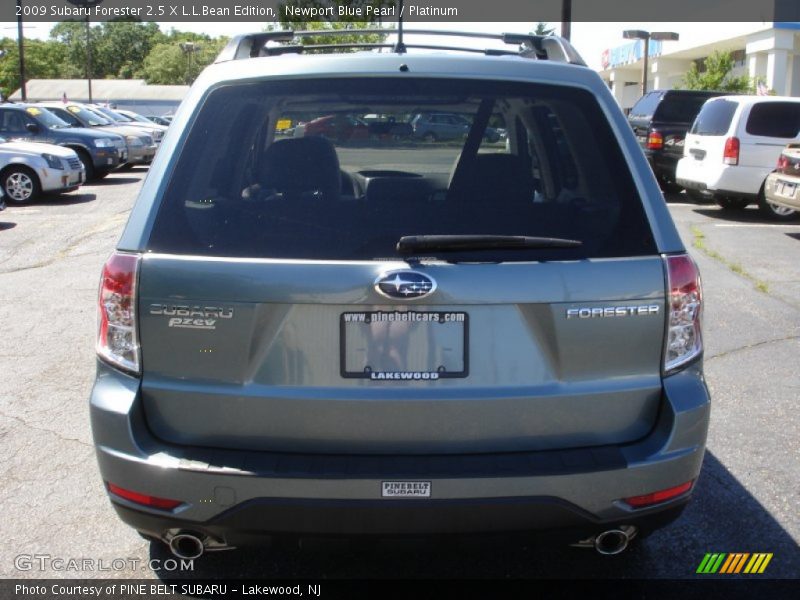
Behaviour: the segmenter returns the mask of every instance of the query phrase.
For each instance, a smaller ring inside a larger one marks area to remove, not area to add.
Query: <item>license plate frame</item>
[[[791,199],[795,196],[797,188],[797,183],[782,180],[778,179],[776,183],[776,194],[782,197]]]
[[[427,381],[452,378],[466,378],[469,374],[469,314],[463,311],[393,310],[367,310],[363,311],[349,311],[341,313],[339,342],[340,350],[340,376],[347,379],[367,379],[375,381]],[[402,370],[398,371],[371,369],[368,364],[363,370],[348,370],[347,327],[394,323],[420,326],[437,327],[449,325],[461,325],[461,351],[453,354],[461,359],[461,368],[457,370],[449,370],[440,366],[432,370]],[[348,315],[364,315],[364,321],[348,319]],[[438,315],[435,321],[432,315]]]

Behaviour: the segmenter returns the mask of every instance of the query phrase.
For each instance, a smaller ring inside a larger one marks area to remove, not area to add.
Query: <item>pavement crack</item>
[[[88,448],[93,448],[93,445],[76,438],[67,437],[54,430],[36,426],[16,416],[0,412],[0,416],[16,421],[23,425],[23,426],[33,430],[53,434],[59,439],[66,442],[74,442]]]
[[[707,357],[706,362],[716,359],[721,358],[746,350],[776,343],[787,341],[797,340],[800,339],[800,335],[793,335],[780,338],[771,339],[744,345],[716,354]]]

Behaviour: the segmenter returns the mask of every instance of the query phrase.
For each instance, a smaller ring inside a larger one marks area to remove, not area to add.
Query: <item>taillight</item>
[[[689,255],[665,256],[667,270],[668,288],[668,324],[664,357],[664,372],[668,374],[677,370],[702,353],[701,315],[702,311],[702,290],[699,272],[694,262]]]
[[[643,495],[631,497],[623,499],[627,504],[634,508],[640,508],[664,502],[682,495],[689,491],[692,487],[694,481],[689,481],[678,486]]]
[[[96,350],[101,358],[115,366],[134,373],[139,373],[140,368],[138,334],[136,327],[136,288],[138,268],[140,256],[115,252],[108,260],[104,266],[101,279],[98,304],[98,332]]]
[[[723,163],[727,165],[738,165],[739,161],[740,143],[738,138],[734,137],[730,137],[726,139],[723,156]]]
[[[659,131],[651,130],[648,135],[646,145],[647,149],[651,149],[656,150],[663,148],[664,141],[663,136]]]
[[[788,158],[782,154],[778,159],[776,167],[777,171],[784,172],[788,168],[789,164]]]
[[[171,510],[184,503],[180,501],[157,497],[125,489],[109,482],[108,481],[107,486],[109,492],[115,495],[135,503],[154,508],[167,510]]]

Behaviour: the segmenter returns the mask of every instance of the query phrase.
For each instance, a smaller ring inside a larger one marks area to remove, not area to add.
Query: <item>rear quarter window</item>
[[[764,102],[752,105],[746,125],[746,132],[751,135],[790,139],[796,138],[800,129],[800,103],[788,102]]]
[[[559,86],[486,81],[376,78],[261,82],[232,85],[213,90],[202,105],[178,155],[151,232],[148,249],[154,252],[211,256],[328,260],[395,260],[402,257],[395,248],[400,237],[414,235],[522,235],[577,239],[583,244],[578,248],[450,251],[425,255],[426,259],[487,261],[572,260],[600,257],[636,256],[656,254],[653,237],[627,162],[597,100],[587,91]],[[422,138],[411,125],[419,114],[459,115],[470,131]]]
[[[730,127],[732,119],[738,107],[738,103],[730,100],[709,100],[703,106],[696,118],[689,133],[700,135],[715,136],[725,135],[728,131]]]
[[[648,117],[654,115],[663,97],[663,92],[651,92],[641,97],[632,108],[630,112],[630,117]]]

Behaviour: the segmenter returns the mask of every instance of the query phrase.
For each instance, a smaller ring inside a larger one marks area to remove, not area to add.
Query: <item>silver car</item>
[[[53,102],[43,102],[39,104],[60,118],[74,127],[96,128],[101,131],[106,131],[123,136],[126,142],[127,152],[124,165],[147,165],[151,163],[155,155],[157,147],[152,137],[148,133],[136,128],[128,127],[114,123],[108,119],[90,110],[83,104],[72,102],[65,103]]]
[[[800,216],[800,144],[788,144],[781,153],[775,171],[768,176],[765,183],[765,195],[768,202],[785,209],[795,211],[794,217]]]
[[[612,554],[678,517],[692,495],[704,456],[710,401],[703,375],[702,292],[698,270],[683,245],[648,163],[608,88],[566,41],[556,37],[508,36],[508,43],[528,48],[501,56],[417,52],[298,54],[293,32],[267,32],[236,38],[198,79],[181,105],[100,281],[97,378],[91,396],[91,420],[101,475],[120,519],[185,558],[252,543],[262,536],[441,535],[556,530],[569,542]],[[314,120],[327,114],[381,114],[403,122],[410,113],[440,111],[443,105],[472,123],[462,143],[432,144],[422,140],[278,135],[282,123]],[[486,145],[488,124],[508,132],[505,145]]]
[[[91,105],[88,108],[105,117],[114,123],[138,129],[144,131],[153,138],[157,147],[160,144],[165,133],[168,128],[153,122],[143,123],[115,111],[107,107],[98,105]]]
[[[61,193],[75,190],[86,181],[85,170],[77,154],[71,149],[56,145],[36,142],[7,142],[4,138],[0,138],[0,186],[5,194],[8,204],[26,204],[38,200],[42,193]]]

